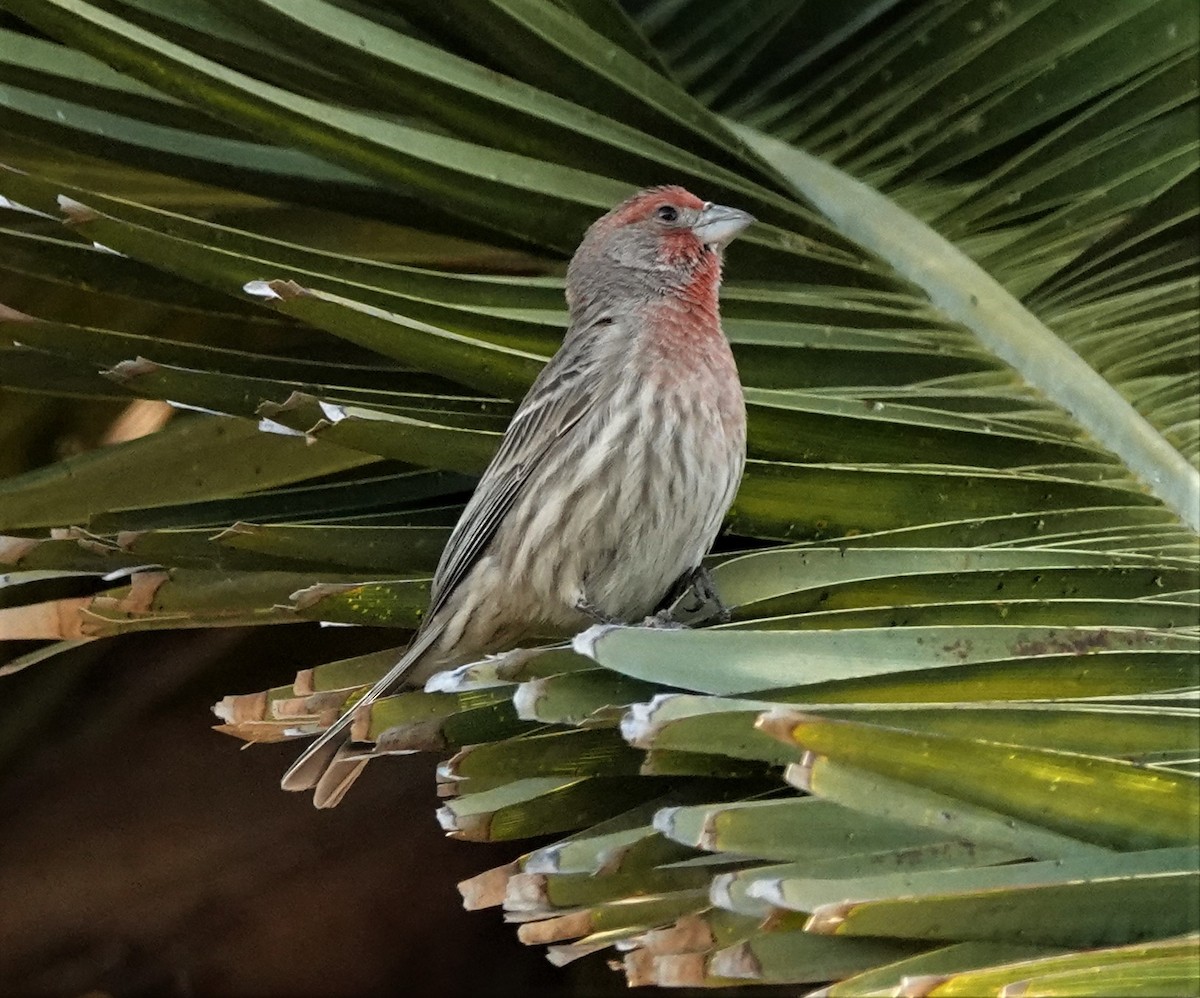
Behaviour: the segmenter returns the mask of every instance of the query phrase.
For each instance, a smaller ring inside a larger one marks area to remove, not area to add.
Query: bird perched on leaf
[[[745,461],[745,406],[737,369],[717,311],[723,248],[754,220],[741,210],[705,202],[677,185],[642,190],[591,225],[568,268],[565,292],[571,320],[562,346],[540,374],[521,404],[440,557],[427,614],[407,653],[354,707],[320,735],[287,772],[281,785],[290,791],[315,788],[314,803],[320,807],[336,805],[366,763],[350,750],[349,729],[355,710],[407,683],[421,683],[435,672],[511,647],[534,634],[572,633],[596,622],[639,622],[654,612],[677,586],[691,581],[714,540],[739,484]]]

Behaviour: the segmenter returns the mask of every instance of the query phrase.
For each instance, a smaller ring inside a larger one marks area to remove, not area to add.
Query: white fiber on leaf
[[[268,418],[260,418],[258,425],[258,429],[263,432],[287,436],[294,436],[305,437],[304,433]]]
[[[324,401],[318,400],[318,404],[326,420],[330,423],[335,425],[342,420],[346,418],[347,414],[343,406]]]
[[[52,216],[0,195],[0,209],[5,209],[34,215],[45,218],[52,218]]]
[[[247,294],[268,299],[281,299],[282,297],[271,287],[269,282],[261,280],[252,280],[243,285],[243,291]]]

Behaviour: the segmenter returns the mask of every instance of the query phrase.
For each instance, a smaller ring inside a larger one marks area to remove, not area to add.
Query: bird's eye
[[[678,216],[678,212],[675,207],[668,205],[663,205],[657,209],[656,215],[662,220],[668,222],[673,222],[677,220]]]

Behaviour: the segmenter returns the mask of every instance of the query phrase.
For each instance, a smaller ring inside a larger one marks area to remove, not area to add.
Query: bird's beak
[[[754,216],[741,210],[721,205],[710,204],[702,211],[692,229],[698,238],[706,245],[722,248],[730,242],[754,221]]]

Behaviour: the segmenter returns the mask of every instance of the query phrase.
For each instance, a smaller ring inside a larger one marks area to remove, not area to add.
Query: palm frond
[[[500,906],[557,964],[616,947],[631,985],[827,984],[827,995],[889,994],[918,977],[937,993],[998,994],[1009,985],[1187,994],[1196,989],[1198,775],[1200,418],[1197,413],[1197,9],[1183,0],[713,3],[709,0],[445,0],[441,3],[0,0],[2,8],[54,41],[6,30],[0,38],[0,382],[7,395],[169,400],[179,413],[163,431],[0,482],[0,636],[54,641],[9,666],[45,669],[79,641],[139,629],[323,622],[415,627],[439,549],[518,399],[563,335],[562,262],[592,218],[635,187],[677,181],[753,211],[762,221],[731,252],[721,308],[748,393],[751,461],[711,568],[734,619],[688,632],[610,628],[468,665],[355,714],[362,754],[438,751],[442,827],[463,840],[506,840],[552,832],[566,836],[462,885],[469,907]],[[271,690],[228,696],[217,708],[224,730],[254,742],[297,738],[325,728],[393,661],[390,651],[325,664]]]

